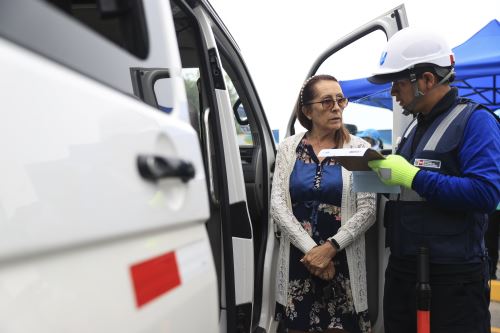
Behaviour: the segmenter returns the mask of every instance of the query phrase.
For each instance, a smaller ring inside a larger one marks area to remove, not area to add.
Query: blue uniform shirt
[[[458,154],[460,169],[462,173],[462,177],[451,176],[424,170],[419,171],[413,181],[412,188],[421,196],[432,202],[445,208],[457,210],[471,210],[486,213],[494,211],[500,199],[500,125],[493,115],[485,110],[478,110],[472,114],[466,127]]]

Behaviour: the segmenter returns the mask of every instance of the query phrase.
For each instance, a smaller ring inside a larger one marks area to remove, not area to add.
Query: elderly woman
[[[375,221],[375,195],[370,193],[353,193],[352,174],[338,164],[330,157],[319,158],[317,153],[326,148],[370,147],[367,142],[349,134],[342,121],[342,114],[348,103],[337,80],[331,75],[317,75],[306,80],[300,92],[296,109],[297,118],[307,132],[294,135],[283,141],[278,150],[272,189],[271,208],[272,216],[281,231],[277,288],[277,320],[282,320],[289,333],[312,331],[363,333],[370,332],[370,324],[367,311],[367,300],[364,233]]]

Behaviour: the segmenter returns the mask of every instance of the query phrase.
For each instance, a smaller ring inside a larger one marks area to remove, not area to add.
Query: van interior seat
[[[190,123],[197,133],[199,140],[201,137],[200,114],[200,113],[197,107],[190,101],[188,101],[188,110]]]

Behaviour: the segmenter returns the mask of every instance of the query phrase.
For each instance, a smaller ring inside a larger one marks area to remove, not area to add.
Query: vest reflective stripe
[[[401,144],[403,144],[411,133],[413,129],[414,129],[418,122],[417,123],[417,118],[414,118],[410,123],[404,133],[402,137],[398,137],[395,147],[395,151],[397,155],[397,153],[399,148]]]
[[[406,138],[407,138],[413,129],[417,124],[418,122],[416,117],[410,124],[405,132],[403,137]]]
[[[437,205],[422,198],[413,190],[402,188],[400,194],[391,196],[386,205],[384,225],[386,226],[386,238],[392,254],[398,257],[416,256],[417,248],[423,244],[429,248],[431,262],[444,264],[481,262],[484,258],[485,249],[483,240],[486,227],[486,221],[483,214],[467,211],[442,209]],[[418,164],[420,169],[457,177],[462,176],[457,155],[460,149],[460,143],[469,118],[478,105],[464,99],[457,99],[455,104],[446,112],[437,116],[425,131],[416,147],[412,147],[416,131],[417,121],[412,122],[406,131],[397,152],[411,163]],[[421,161],[436,162],[428,165]]]
[[[408,189],[402,186],[400,186],[400,193],[393,193],[389,194],[389,196],[390,200],[413,201],[425,201],[425,199],[421,197],[414,191],[410,189]],[[405,139],[407,139],[410,134],[414,128],[415,128],[418,123],[417,118],[414,118],[405,131],[403,137]]]
[[[467,106],[467,104],[458,104],[441,122],[431,137],[428,141],[423,150],[435,150],[439,142],[443,135],[450,125],[456,118]]]

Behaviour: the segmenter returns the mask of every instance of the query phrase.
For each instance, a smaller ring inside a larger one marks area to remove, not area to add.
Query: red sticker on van
[[[134,265],[130,269],[134,288],[137,308],[139,308],[163,294],[180,285],[181,281],[176,259],[175,252],[169,252],[169,253],[156,257]]]

